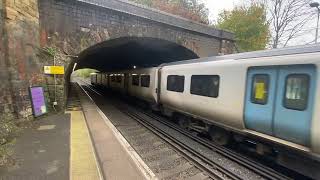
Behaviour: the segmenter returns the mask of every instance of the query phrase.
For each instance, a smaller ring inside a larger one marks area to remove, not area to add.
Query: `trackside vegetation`
[[[11,157],[13,153],[13,145],[15,144],[16,138],[21,130],[16,123],[16,122],[12,116],[2,114],[1,116],[0,114],[0,167],[6,165],[12,161],[12,159]]]
[[[264,5],[259,3],[254,3],[249,6],[239,6],[230,11],[224,11],[219,14],[218,22],[217,26],[218,28],[233,32],[235,35],[236,43],[239,51],[244,52],[252,51],[261,50],[265,49],[269,41],[270,37],[269,24],[267,20],[267,16],[266,9]]]

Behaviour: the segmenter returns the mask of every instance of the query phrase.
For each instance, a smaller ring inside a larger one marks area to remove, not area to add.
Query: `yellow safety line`
[[[82,111],[70,111],[71,117],[70,144],[70,150],[71,154],[70,159],[70,180],[84,180],[88,179],[93,180],[97,180],[101,179],[101,178],[95,156],[88,130],[85,120],[85,118]]]

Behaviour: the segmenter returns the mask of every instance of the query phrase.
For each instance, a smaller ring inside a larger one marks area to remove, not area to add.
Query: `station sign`
[[[36,86],[35,87],[31,87],[29,88],[29,92],[31,99],[33,113],[35,117],[38,117],[47,113],[47,108],[46,104],[45,99],[43,88],[44,87]]]
[[[44,66],[44,72],[45,74],[58,75],[63,75],[65,73],[64,66]]]

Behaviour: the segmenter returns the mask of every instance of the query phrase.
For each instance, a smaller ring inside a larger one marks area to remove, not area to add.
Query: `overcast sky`
[[[202,0],[207,6],[210,12],[210,19],[211,21],[215,21],[217,18],[219,13],[224,10],[224,9],[229,10],[233,9],[234,6],[238,4],[244,0]]]

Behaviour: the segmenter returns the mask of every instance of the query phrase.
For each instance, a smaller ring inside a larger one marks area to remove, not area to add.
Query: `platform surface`
[[[129,147],[125,147],[120,141],[119,138],[120,134],[115,133],[112,129],[112,126],[110,122],[107,118],[102,116],[97,106],[87,97],[83,93],[80,97],[81,102],[90,132],[96,151],[97,156],[105,179],[132,180],[138,180],[147,179],[141,167],[137,166],[137,161],[132,158],[128,152],[133,150]]]
[[[56,179],[63,180],[69,179],[69,173],[70,135],[70,115],[66,114],[58,114],[43,118],[32,123],[32,126],[24,129],[21,135],[18,139],[14,148],[15,152],[13,156],[15,160],[15,165],[0,169],[0,179],[3,180],[9,179],[14,180],[22,179],[27,180],[49,179],[56,180]]]
[[[146,179],[145,175],[137,165],[128,153],[129,150],[122,144],[114,131],[110,127],[97,107],[88,97],[80,97],[82,108],[69,109],[63,113],[42,118],[33,122],[31,127],[25,129],[17,140],[14,156],[16,160],[16,165],[0,169],[0,180],[14,180],[18,179],[37,180],[47,179],[51,180],[84,179],[96,180],[103,179],[122,179],[139,180]]]

